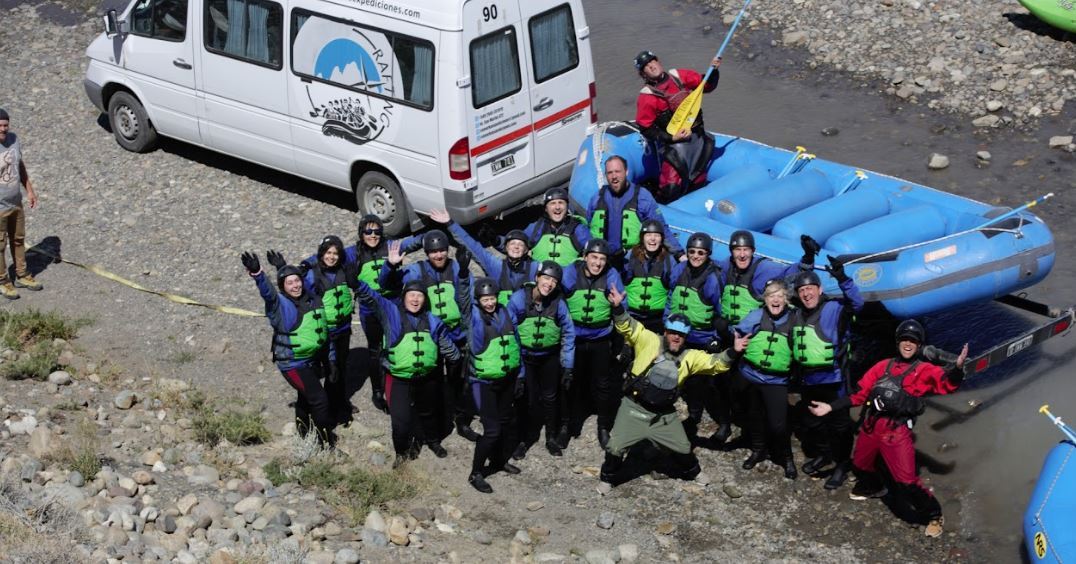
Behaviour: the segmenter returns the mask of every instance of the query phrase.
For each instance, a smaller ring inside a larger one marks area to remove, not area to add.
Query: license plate
[[[1031,345],[1033,340],[1034,335],[1029,335],[1009,345],[1007,352],[1006,357],[1010,357]]]
[[[497,174],[515,166],[514,155],[509,155],[507,156],[492,162],[492,173]]]

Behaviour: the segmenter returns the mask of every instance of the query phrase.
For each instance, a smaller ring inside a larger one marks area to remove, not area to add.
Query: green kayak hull
[[[1032,14],[1052,26],[1071,32],[1076,32],[1076,0],[1019,0],[1020,4],[1027,8]]]

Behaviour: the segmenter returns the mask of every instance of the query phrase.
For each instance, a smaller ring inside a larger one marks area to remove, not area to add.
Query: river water
[[[1035,210],[1051,225],[1057,242],[1057,262],[1048,280],[1027,291],[1029,297],[1060,307],[1076,304],[1075,264],[1069,254],[1076,231],[1067,218],[1076,201],[1076,168],[1072,155],[1049,149],[1045,140],[1070,128],[1076,110],[1070,102],[1066,115],[1045,120],[1035,132],[974,133],[969,118],[948,116],[880,94],[884,87],[841,74],[808,69],[802,54],[772,46],[770,33],[741,29],[723,58],[720,85],[703,103],[707,128],[783,147],[803,145],[818,156],[907,179],[997,205],[1015,206],[1051,190],[1059,195]],[[917,428],[919,451],[937,461],[922,472],[939,495],[951,527],[980,547],[974,558],[1010,561],[1020,558],[1022,513],[1046,451],[1062,437],[1036,409],[1048,401],[1054,413],[1076,420],[1076,387],[1071,363],[1076,355],[1076,336],[1068,335],[1017,356],[968,383],[956,394],[935,400]],[[603,120],[632,119],[640,80],[631,64],[636,52],[651,48],[668,67],[705,68],[727,30],[718,12],[696,3],[652,0],[584,0],[597,76],[599,117]],[[923,319],[934,344],[953,350],[969,340],[973,354],[1040,321],[1036,316],[990,302]],[[930,172],[925,165],[933,151],[950,156],[950,168]],[[974,155],[981,149],[992,152],[992,164],[982,168]],[[837,136],[822,136],[824,128],[838,128]]]

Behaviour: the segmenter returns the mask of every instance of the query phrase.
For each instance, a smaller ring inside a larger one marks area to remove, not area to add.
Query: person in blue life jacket
[[[612,369],[612,316],[608,293],[613,289],[623,293],[623,285],[617,271],[608,265],[610,249],[604,239],[596,238],[588,241],[582,258],[563,271],[563,290],[576,333],[574,370],[571,378],[562,379],[562,385],[569,397],[569,416],[558,435],[558,444],[565,449],[570,436],[578,436],[589,413],[597,413],[597,438],[603,449],[607,442],[617,407],[621,385],[621,375]]]
[[[553,456],[562,456],[562,449],[556,439],[563,413],[558,413],[560,392],[563,380],[572,381],[575,356],[575,328],[560,286],[563,275],[561,267],[555,261],[542,261],[533,282],[512,294],[507,306],[509,312],[517,327],[523,353],[526,402],[518,402],[518,428],[523,432],[512,456],[516,460],[524,458],[529,447],[537,442],[544,425],[546,450]]]
[[[747,314],[734,328],[735,334],[749,336],[748,346],[739,361],[739,378],[743,381],[748,419],[745,431],[748,436],[751,452],[741,466],[749,471],[768,458],[784,469],[785,478],[795,479],[798,474],[792,454],[788,421],[788,393],[789,377],[792,369],[791,318],[788,302],[789,289],[785,282],[778,278],[768,282],[761,293],[763,305]]]
[[[477,279],[474,284],[473,297],[470,288],[471,273],[465,269],[461,273],[460,308],[465,318],[463,325],[466,336],[466,353],[473,399],[484,430],[476,443],[468,481],[479,492],[492,494],[493,490],[486,477],[501,471],[511,474],[519,474],[522,470],[508,461],[516,444],[515,402],[522,399],[525,388],[522,366],[522,349],[514,321],[507,308],[498,302],[499,287],[493,279],[485,277]],[[459,254],[464,256],[469,253],[464,248]]]
[[[607,181],[590,200],[587,209],[587,215],[591,237],[605,239],[608,243],[612,254],[610,258],[613,267],[622,270],[626,253],[640,242],[642,223],[649,220],[658,220],[664,228],[664,243],[678,261],[683,255],[683,249],[665,222],[654,198],[646,188],[630,183],[626,160],[619,155],[612,155],[605,160],[605,176]]]
[[[794,289],[803,307],[793,311],[790,321],[794,368],[796,376],[802,382],[801,397],[804,405],[811,405],[815,402],[827,404],[847,395],[850,375],[845,367],[852,315],[862,310],[864,302],[855,283],[845,272],[842,262],[833,256],[828,256],[829,266],[825,269],[838,281],[842,294],[841,298],[829,298],[822,293],[820,279],[814,270],[800,272],[794,279]],[[825,489],[838,489],[847,478],[853,441],[854,425],[849,413],[849,407],[845,406],[833,410],[822,417],[809,417],[804,420],[805,439],[802,443],[806,454],[812,456],[800,467],[805,474],[816,475],[832,462],[836,464],[825,484]]]
[[[628,313],[648,330],[657,333],[662,333],[664,324],[664,314],[672,285],[671,278],[672,272],[678,261],[664,244],[666,227],[658,219],[649,219],[642,223],[640,241],[630,251],[623,273],[627,297],[626,306]]]
[[[668,460],[672,477],[688,480],[698,478],[701,469],[675,407],[684,383],[693,377],[715,376],[727,371],[748,342],[745,335],[735,339],[732,347],[718,354],[687,348],[686,339],[691,327],[686,315],[675,313],[666,319],[662,336],[646,329],[627,314],[623,305],[624,295],[615,289],[610,292],[609,298],[613,307],[616,330],[625,336],[625,341],[635,352],[626,383],[624,397],[620,402],[600,473],[599,493],[606,493],[611,486],[621,481],[618,476],[630,448],[639,442],[648,441],[671,452]]]
[[[686,316],[691,327],[684,346],[693,349],[717,351],[721,349],[720,335],[724,333],[724,320],[721,316],[722,274],[719,267],[712,259],[713,241],[710,235],[701,232],[690,235],[686,245],[687,260],[674,266],[670,279],[672,285],[666,307],[664,317],[677,313]],[[689,437],[696,446],[705,442],[697,433],[704,409],[719,426],[707,442],[716,447],[724,444],[731,434],[731,408],[727,385],[721,384],[722,394],[711,379],[688,379],[683,389],[683,396],[688,407],[688,418],[684,424]]]
[[[527,236],[532,259],[536,261],[552,260],[563,267],[567,267],[582,256],[586,244],[590,238],[590,233],[583,219],[571,214],[568,190],[561,187],[554,187],[547,190],[543,197],[544,212],[543,216],[526,227],[523,231]]]
[[[369,214],[363,216],[358,223],[358,234],[356,243],[345,248],[343,258],[344,265],[353,265],[357,272],[357,277],[383,296],[391,298],[399,294],[381,287],[378,280],[382,267],[386,260],[388,240],[384,237],[383,221],[376,215]],[[383,329],[378,320],[378,316],[366,305],[360,302],[359,307],[359,320],[366,338],[369,357],[367,376],[371,390],[371,401],[375,408],[388,414],[388,407],[385,399],[383,383],[383,375],[377,368],[380,364]],[[422,235],[401,239],[401,250],[405,254],[421,249]],[[319,257],[315,255],[304,260],[302,264],[309,268],[313,267],[317,262]],[[347,389],[348,397],[357,390]]]
[[[533,281],[539,264],[528,256],[528,238],[522,230],[514,229],[508,232],[503,243],[505,258],[490,251],[472,237],[458,224],[452,221],[446,210],[432,210],[429,217],[433,221],[446,226],[449,233],[459,246],[465,247],[479,264],[487,275],[497,281],[500,289],[499,302],[503,305],[507,305],[509,297],[527,283]]]
[[[384,288],[397,289],[410,282],[420,282],[425,287],[430,310],[447,326],[450,338],[461,350],[465,345],[465,334],[461,324],[462,317],[458,299],[460,292],[460,274],[468,269],[470,264],[470,254],[457,255],[457,261],[449,258],[449,237],[440,229],[433,229],[422,235],[422,246],[427,258],[401,268],[400,264],[384,263],[378,282]],[[459,362],[447,362],[443,367],[445,378],[443,408],[442,412],[443,436],[450,434],[453,426],[461,437],[471,441],[477,440],[478,435],[469,425],[474,416],[474,409],[469,398],[468,385],[463,373],[463,364]]]
[[[440,368],[442,358],[451,363],[460,361],[461,353],[450,337],[447,326],[429,310],[425,286],[418,280],[405,283],[399,298],[386,298],[363,281],[359,281],[356,294],[360,302],[368,307],[385,329],[385,353],[380,360],[385,376],[385,389],[391,420],[393,446],[396,456],[394,467],[418,456],[423,444],[438,458],[447,457],[447,450],[441,445],[442,434],[436,415],[439,404],[443,401],[443,375]],[[398,264],[404,259],[400,240],[387,244],[386,262]]]
[[[304,271],[303,279],[304,287],[322,300],[326,322],[329,328],[329,374],[325,388],[330,398],[341,397],[345,400],[335,402],[339,409],[333,413],[337,423],[342,426],[350,426],[353,411],[357,411],[348,400],[348,362],[352,332],[351,322],[354,309],[353,291],[358,285],[357,268],[355,264],[344,261],[344,246],[340,238],[334,235],[325,236],[319,246],[313,267],[305,268],[307,263],[302,263],[298,266]]]
[[[282,256],[273,250],[266,255],[271,264],[282,264],[277,270],[276,288],[267,280],[257,256],[251,252],[242,252],[241,261],[249,275],[254,281],[265,304],[265,312],[273,332],[271,349],[274,361],[289,385],[297,391],[297,397],[294,408],[297,430],[304,437],[313,429],[320,444],[333,448],[336,442],[333,398],[327,393],[321,381],[326,375],[325,364],[327,360],[329,330],[321,300],[314,293],[305,290],[299,267],[285,264]]]

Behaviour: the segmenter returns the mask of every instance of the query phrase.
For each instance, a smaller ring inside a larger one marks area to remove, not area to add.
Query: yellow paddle
[[[711,65],[701,82],[678,106],[666,129],[668,134],[675,135],[684,128],[691,128],[700,111],[703,92],[706,82],[715,68]],[[714,59],[720,59],[722,54],[746,10],[752,0],[746,0],[742,8],[729,30]]]

